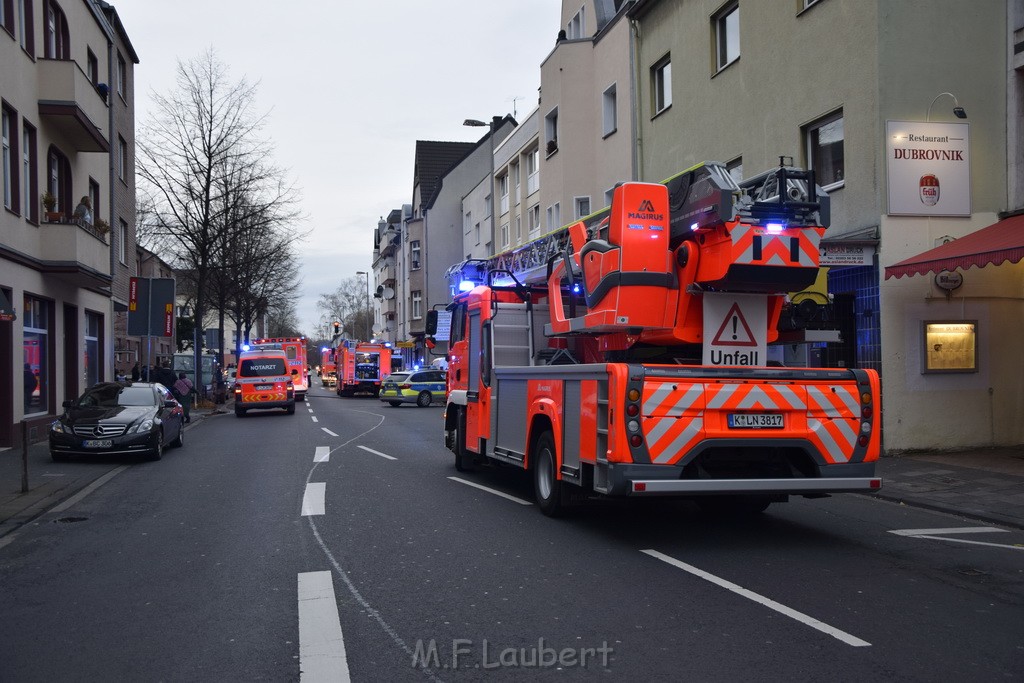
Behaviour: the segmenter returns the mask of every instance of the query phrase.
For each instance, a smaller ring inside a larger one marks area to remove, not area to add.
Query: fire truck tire
[[[431,404],[432,398],[431,393],[427,391],[423,391],[417,396],[416,405],[419,407],[427,407]]]
[[[565,510],[562,493],[563,485],[556,475],[556,457],[553,437],[550,432],[545,432],[538,438],[533,456],[533,475],[536,501],[543,514],[552,517],[560,516]]]
[[[286,410],[289,415],[295,414],[295,406],[294,402],[288,406]]]
[[[468,453],[466,447],[466,416],[464,410],[458,410],[455,438],[455,467],[458,472],[474,471],[472,454]]]
[[[724,515],[741,516],[758,514],[765,511],[773,501],[769,496],[748,495],[746,496],[713,496],[701,497],[696,499],[697,504],[703,513],[713,515]]]

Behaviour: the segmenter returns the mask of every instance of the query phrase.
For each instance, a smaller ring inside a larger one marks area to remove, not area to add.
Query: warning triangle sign
[[[743,315],[737,301],[729,309],[721,326],[712,341],[712,345],[748,347],[757,347],[758,343],[755,337]]]

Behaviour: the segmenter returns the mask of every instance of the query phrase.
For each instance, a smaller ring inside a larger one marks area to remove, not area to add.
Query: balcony
[[[107,124],[107,103],[75,61],[65,60],[39,59],[37,63],[39,102],[39,113],[42,119],[62,133],[69,141],[76,152],[97,152],[110,153],[110,143],[102,130]]]
[[[90,224],[73,222],[41,222],[42,231],[39,256],[41,262],[41,270],[45,273],[52,273],[81,287],[93,289],[109,288],[111,284],[108,233],[103,233]]]

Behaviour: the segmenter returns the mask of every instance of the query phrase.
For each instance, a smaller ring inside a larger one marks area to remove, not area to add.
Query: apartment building
[[[114,259],[132,254],[127,236],[135,221],[131,186],[133,67],[138,60],[112,6],[90,0],[8,0],[0,3],[0,108],[2,112],[2,173],[4,209],[0,217],[0,446],[19,441],[24,426],[31,438],[41,438],[63,400],[77,396],[89,383],[114,377],[113,332],[115,278],[127,276],[128,268],[114,268]],[[75,213],[84,196],[92,207]]]
[[[635,38],[638,178],[656,182],[705,159],[723,161],[744,178],[777,166],[781,155],[812,169],[831,199],[831,223],[822,246],[822,263],[829,266],[828,289],[844,342],[822,346],[824,365],[874,367],[883,375],[884,442],[888,450],[1015,444],[1024,441],[1024,427],[1018,417],[1024,397],[1019,379],[1024,365],[1016,348],[1024,326],[1021,305],[1022,268],[1015,265],[962,271],[962,287],[945,291],[932,275],[884,279],[885,267],[994,223],[1010,208],[1007,167],[1020,166],[1020,144],[1007,138],[1008,83],[1020,82],[1020,71],[1008,66],[1013,49],[1006,18],[1013,4],[1003,0],[906,2],[884,0],[696,1],[639,0],[628,11]],[[953,329],[942,341],[930,342],[933,322]],[[1019,121],[1020,94],[1009,106]]]
[[[539,109],[534,109],[514,130],[497,145],[494,152],[495,193],[498,198],[496,214],[496,232],[491,253],[475,250],[475,246],[466,238],[468,231],[464,233],[466,257],[488,257],[494,254],[512,250],[539,235],[541,230],[540,164]]]

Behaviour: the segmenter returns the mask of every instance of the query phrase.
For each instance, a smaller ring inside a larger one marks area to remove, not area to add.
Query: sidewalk
[[[69,498],[118,467],[134,462],[126,459],[109,458],[90,461],[86,459],[74,459],[68,462],[53,462],[50,456],[47,440],[43,440],[30,446],[28,460],[28,493],[21,493],[23,465],[21,446],[0,451],[0,538],[14,531],[23,524],[31,521],[59,503]],[[192,421],[184,427],[186,432],[212,415],[226,414],[232,410],[232,402],[226,404],[203,408],[191,408]]]

